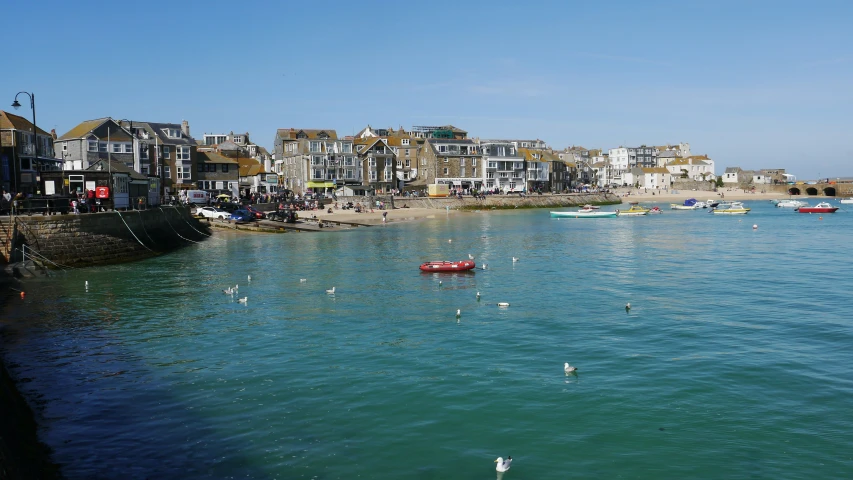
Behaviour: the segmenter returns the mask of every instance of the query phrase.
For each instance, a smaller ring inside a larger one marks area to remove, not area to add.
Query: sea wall
[[[478,209],[545,208],[552,208],[578,206],[588,204],[598,205],[615,204],[621,203],[621,199],[613,194],[597,193],[599,194],[533,194],[522,197],[518,195],[486,195],[484,199],[477,199],[471,196],[464,196],[460,199],[453,197],[404,197],[393,197],[393,204],[397,209],[405,205],[412,208],[448,209]],[[369,204],[370,202],[383,201],[387,206],[392,203],[391,197],[376,196],[374,197],[339,197],[338,202],[345,203],[349,201]]]
[[[27,252],[29,258],[34,257],[49,268],[54,264],[72,267],[81,267],[128,262],[153,256],[208,238],[211,230],[191,215],[188,207],[163,206],[149,210],[72,215],[30,216],[17,216],[14,220],[14,233],[10,263],[23,260],[23,252]]]

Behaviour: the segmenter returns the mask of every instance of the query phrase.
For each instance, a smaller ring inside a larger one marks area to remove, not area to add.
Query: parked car
[[[250,205],[243,207],[250,212],[258,219],[262,219],[266,218],[266,215],[262,212],[258,210],[254,207]]]
[[[243,221],[245,222],[252,221],[256,218],[252,213],[245,209],[237,209],[231,213],[230,220],[239,221]]]
[[[230,217],[230,213],[228,211],[215,207],[205,206],[197,209],[196,214],[206,218],[224,219],[228,219]]]

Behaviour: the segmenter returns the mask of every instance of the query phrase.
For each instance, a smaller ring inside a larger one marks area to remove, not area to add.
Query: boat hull
[[[457,261],[453,262],[449,261],[440,261],[426,262],[420,265],[420,270],[427,272],[455,272],[471,270],[475,268],[475,262],[470,260],[466,260],[462,261]]]
[[[823,207],[819,208],[813,207],[801,207],[796,210],[800,213],[833,213],[837,211],[840,207],[828,207],[830,208]]]
[[[676,204],[670,204],[670,208],[674,210],[694,210],[698,208],[694,205],[689,206]]]
[[[853,204],[853,198],[844,198],[846,199],[841,199],[840,202],[842,204]]]
[[[750,209],[748,207],[743,209],[716,209],[712,212],[717,215],[741,215],[749,213]]]
[[[613,218],[617,217],[616,212],[588,211],[590,212],[583,211],[565,212],[555,211],[551,211],[549,215],[553,218]]]

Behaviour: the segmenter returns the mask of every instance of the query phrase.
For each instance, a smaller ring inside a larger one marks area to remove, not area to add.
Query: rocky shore
[[[0,356],[0,480],[49,479],[62,478],[58,466],[51,461],[49,448],[37,439],[37,425],[32,411],[23,397],[18,391],[4,364],[2,356]],[[0,269],[0,312],[4,312],[9,301],[15,301],[18,297],[17,290],[21,290],[21,284],[4,271]],[[3,348],[3,325],[0,323],[0,353]]]

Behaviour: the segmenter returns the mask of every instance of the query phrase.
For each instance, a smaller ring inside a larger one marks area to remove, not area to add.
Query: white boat
[[[840,200],[840,203],[845,204],[853,204],[853,198],[845,198]]]
[[[700,201],[696,203],[695,206],[697,209],[702,208],[708,208],[708,205],[704,202],[702,202]]]
[[[590,210],[582,209],[584,210],[570,211],[551,211],[549,215],[553,218],[614,218],[617,216],[617,212],[613,212],[596,210]]]
[[[797,208],[808,205],[808,203],[803,201],[792,199],[784,199],[777,202],[775,206],[779,208]]]
[[[670,208],[674,210],[693,210],[697,209],[697,208],[696,204],[692,205],[670,204]]]
[[[752,209],[748,208],[745,208],[742,202],[736,202],[722,202],[715,208],[711,210],[714,214],[724,214],[731,215],[742,214],[746,214]]]

